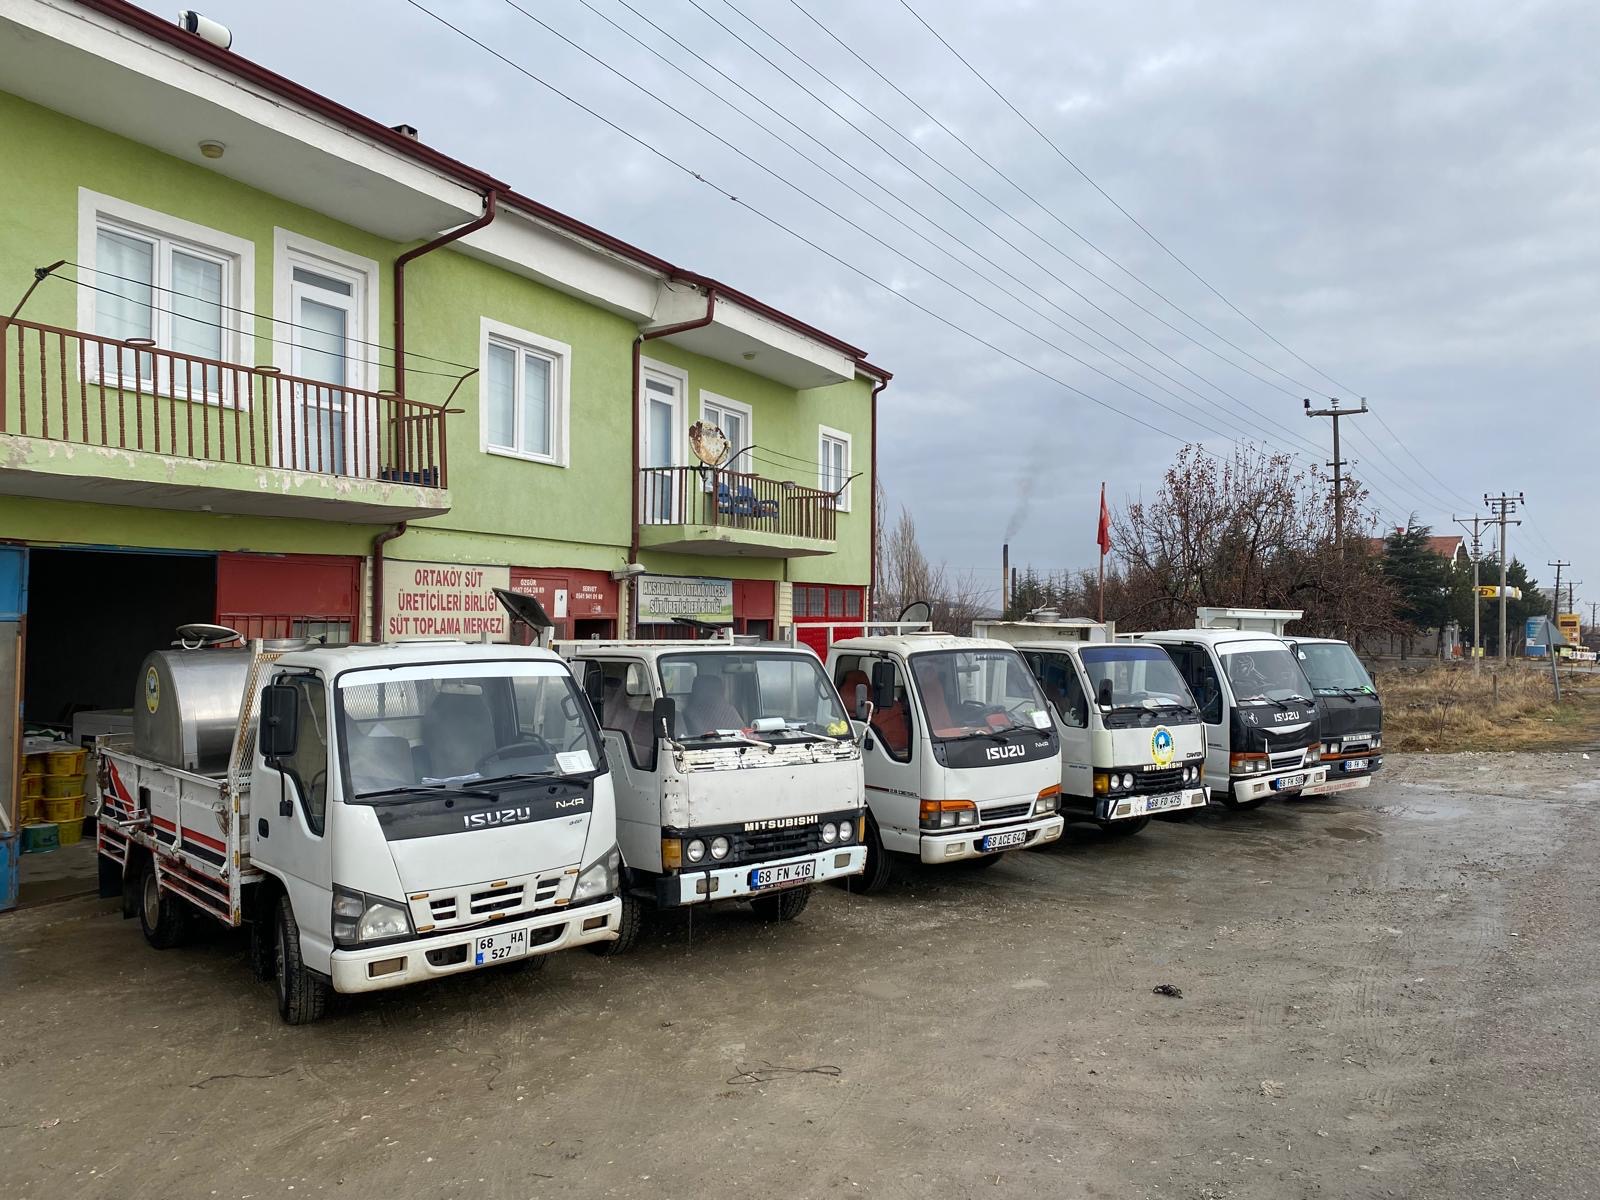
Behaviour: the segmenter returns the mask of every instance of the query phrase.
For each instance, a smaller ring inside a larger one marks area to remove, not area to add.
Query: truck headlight
[[[399,903],[353,890],[335,886],[332,908],[332,933],[337,944],[354,945],[392,940],[412,936],[413,930],[409,910]]]
[[[974,826],[979,822],[976,806],[972,800],[921,800],[919,808],[919,825],[926,830],[940,830],[957,828],[963,826]]]
[[[699,863],[705,858],[707,851],[706,843],[700,839],[693,839],[685,843],[683,851],[684,857],[690,863]]]
[[[1319,744],[1310,746],[1306,751],[1304,761],[1307,763],[1317,763],[1321,761],[1321,748]]]
[[[850,841],[854,834],[854,821],[842,821],[838,823],[837,832],[838,841],[842,844]]]
[[[619,887],[620,868],[621,860],[618,848],[613,846],[597,860],[581,871],[576,881],[571,899],[576,902],[608,896],[615,893]]]
[[[1060,785],[1052,785],[1040,791],[1035,801],[1034,810],[1034,815],[1050,815],[1056,813],[1059,808]]]
[[[834,823],[828,822],[823,825],[821,831],[821,839],[825,845],[832,845],[837,839],[838,834],[837,827]]]
[[[720,835],[712,839],[709,847],[712,858],[719,861],[726,858],[731,850],[731,843],[727,837]]]

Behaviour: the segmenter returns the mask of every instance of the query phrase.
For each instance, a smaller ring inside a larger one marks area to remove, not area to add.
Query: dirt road
[[[1013,856],[992,871],[913,870],[886,894],[865,900],[825,890],[796,925],[770,929],[738,909],[675,922],[620,961],[565,954],[538,976],[471,977],[340,1005],[322,1026],[283,1028],[232,939],[157,954],[104,901],[69,901],[0,919],[0,1164],[7,1196],[97,1198],[325,1195],[353,1197],[1016,1197],[1586,1197],[1600,1195],[1594,1164],[1600,1096],[1600,754],[1395,759],[1379,786],[1343,797],[1155,826],[1122,843],[1082,830],[1057,849]],[[1181,1000],[1151,993],[1164,982],[1182,989]]]

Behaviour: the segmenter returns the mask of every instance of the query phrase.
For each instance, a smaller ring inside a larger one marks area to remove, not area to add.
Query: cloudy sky
[[[1600,372],[1600,7],[1590,1],[1309,4],[907,0],[914,9],[1061,149],[1054,150],[895,0],[516,0],[614,70],[613,74],[503,0],[417,0],[659,151],[662,157],[585,113],[402,0],[333,3],[213,1],[206,11],[235,29],[235,49],[387,123],[414,123],[425,141],[660,255],[749,291],[858,345],[896,375],[882,406],[881,470],[892,503],[912,510],[931,554],[957,568],[998,572],[999,542],[1012,527],[1013,561],[1048,568],[1092,566],[1097,492],[1103,479],[1113,502],[1150,492],[1184,439],[1224,452],[1242,436],[1325,459],[1328,422],[1305,419],[1300,397],[1367,397],[1375,414],[1346,422],[1346,449],[1386,520],[1450,527],[1450,516],[1484,512],[1483,492],[1527,492],[1526,521],[1510,544],[1547,581],[1546,559],[1571,559],[1583,593],[1599,599]],[[1187,263],[1192,275],[1089,184],[1085,174]]]

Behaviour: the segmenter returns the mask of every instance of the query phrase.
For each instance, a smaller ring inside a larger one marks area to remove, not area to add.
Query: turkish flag
[[[1099,518],[1097,534],[1097,542],[1102,556],[1110,552],[1111,546],[1111,530],[1110,517],[1105,498],[1105,486],[1102,482]]]

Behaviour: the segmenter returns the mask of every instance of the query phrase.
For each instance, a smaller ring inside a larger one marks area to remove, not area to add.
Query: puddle
[[[1368,840],[1375,835],[1372,831],[1361,829],[1345,827],[1329,827],[1322,831],[1331,836],[1343,840],[1358,842]]]

